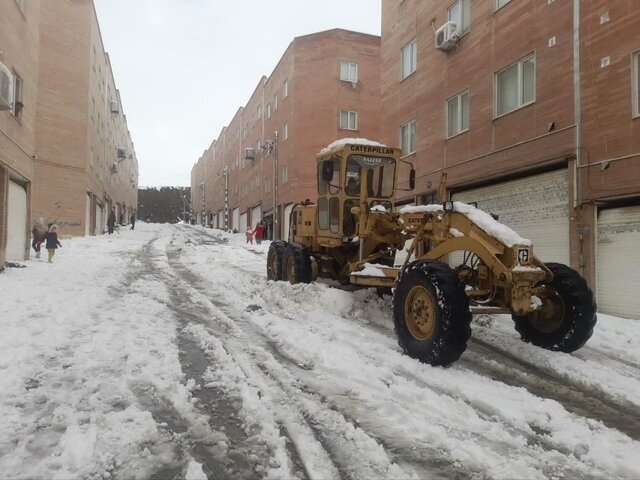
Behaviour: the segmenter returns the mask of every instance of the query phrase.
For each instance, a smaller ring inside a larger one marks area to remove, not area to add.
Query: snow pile
[[[387,146],[378,142],[366,139],[367,138],[343,138],[345,139],[340,139],[333,142],[326,147],[320,150],[319,154],[322,154],[337,148],[343,147],[344,145],[351,144],[371,146],[380,147],[387,147]]]
[[[385,268],[390,268],[386,265],[374,264],[369,263],[365,263],[363,269],[359,271],[351,273],[351,275],[359,276],[382,277],[386,276],[382,269]]]
[[[454,211],[466,214],[470,220],[487,233],[508,247],[516,245],[531,246],[531,241],[520,236],[510,228],[499,222],[492,217],[487,213],[471,205],[460,202],[453,202]],[[441,204],[431,204],[418,206],[412,205],[404,206],[398,211],[401,213],[421,213],[442,211],[443,208]]]

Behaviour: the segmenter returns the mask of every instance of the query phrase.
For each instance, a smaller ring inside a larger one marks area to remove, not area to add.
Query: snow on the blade
[[[460,202],[453,202],[454,211],[466,214],[472,222],[473,222],[483,230],[501,242],[508,247],[516,245],[531,246],[531,241],[520,236],[510,228],[496,220],[487,213],[471,205]],[[429,205],[410,205],[402,207],[399,211],[401,213],[421,213],[442,211],[442,204],[431,204]]]
[[[353,273],[350,275],[360,276],[381,277],[385,277],[384,271],[381,269],[386,268],[390,268],[386,265],[365,263],[362,270]]]

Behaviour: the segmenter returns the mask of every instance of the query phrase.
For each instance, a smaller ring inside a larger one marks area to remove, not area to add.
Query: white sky
[[[381,0],[234,0],[95,0],[105,47],[111,58],[116,84],[119,89],[138,158],[141,186],[189,186],[191,168],[224,126],[228,124],[239,107],[247,102],[262,75],[269,76],[293,37],[335,28],[342,28],[379,35],[381,20]]]

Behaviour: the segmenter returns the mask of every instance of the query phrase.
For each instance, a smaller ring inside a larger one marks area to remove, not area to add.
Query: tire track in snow
[[[555,375],[532,364],[503,349],[472,336],[469,342],[469,348],[457,364],[475,372],[506,384],[525,388],[534,395],[555,400],[564,406],[566,410],[586,418],[590,418],[600,421],[606,426],[621,431],[635,440],[640,440],[640,417],[636,406],[614,398],[599,390],[567,378]]]

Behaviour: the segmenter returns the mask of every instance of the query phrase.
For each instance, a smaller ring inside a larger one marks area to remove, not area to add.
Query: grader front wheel
[[[287,250],[287,243],[283,241],[278,240],[272,242],[268,250],[267,263],[267,279],[277,281],[283,280],[284,276],[284,263]]]
[[[291,284],[302,283],[310,283],[312,280],[312,276],[311,261],[309,256],[302,245],[296,243],[288,244],[287,252],[284,264],[284,279],[288,280]]]
[[[572,352],[582,347],[592,335],[597,320],[596,313],[597,308],[594,297],[585,280],[575,271],[563,264],[549,263],[545,265],[553,272],[554,280],[545,286],[545,296],[542,300],[542,306],[537,310],[526,315],[512,315],[516,329],[520,334],[522,339],[535,345],[546,349],[568,353]]]
[[[456,361],[466,349],[466,345],[471,333],[470,325],[472,317],[469,308],[469,300],[463,285],[454,271],[447,265],[442,263],[419,260],[408,265],[401,275],[394,296],[394,322],[399,344],[408,355],[421,361],[436,366],[446,366]]]

